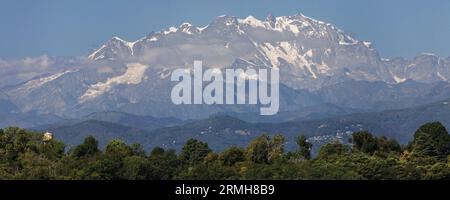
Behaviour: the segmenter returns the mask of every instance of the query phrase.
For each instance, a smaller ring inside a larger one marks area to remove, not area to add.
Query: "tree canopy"
[[[300,134],[295,141],[299,148],[293,152],[285,152],[284,146],[287,141],[282,134],[273,135],[265,134],[255,138],[246,147],[232,146],[220,152],[214,152],[209,148],[207,143],[194,139],[187,140],[179,154],[174,150],[155,147],[148,154],[139,143],[127,144],[120,140],[111,140],[104,149],[100,148],[96,139],[92,135],[88,137],[79,145],[67,150],[64,144],[54,139],[44,141],[42,133],[30,131],[15,127],[0,129],[0,179],[62,179],[91,180],[98,179],[115,180],[119,179],[140,180],[199,179],[313,179],[356,179],[375,180],[398,179],[416,180],[420,179],[429,180],[435,180],[450,179],[450,136],[444,126],[439,122],[424,124],[415,132],[413,140],[406,146],[400,145],[396,140],[380,136],[376,136],[366,131],[353,133],[348,143],[336,141],[321,146],[316,156],[311,154],[312,145],[304,135]]]

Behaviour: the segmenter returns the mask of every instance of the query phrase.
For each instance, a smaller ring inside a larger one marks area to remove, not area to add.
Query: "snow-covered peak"
[[[201,28],[193,25],[187,22],[182,24],[177,27],[171,27],[157,32],[153,32],[143,39],[133,42],[129,42],[118,37],[114,37],[98,49],[88,56],[91,60],[123,58],[130,56],[139,55],[143,49],[150,48],[157,41],[171,40],[172,34],[176,35],[178,39],[190,35],[194,35],[207,40],[209,36],[225,40],[231,36],[245,37],[253,41],[258,41],[261,36],[256,33],[265,30],[270,32],[264,33],[265,40],[270,41],[272,37],[276,42],[280,35],[277,33],[283,33],[283,37],[291,37],[290,40],[295,40],[297,37],[318,39],[327,41],[336,45],[346,46],[353,45],[361,45],[371,49],[371,44],[368,42],[361,42],[355,39],[350,35],[328,23],[313,19],[300,13],[292,16],[282,16],[276,17],[270,14],[265,20],[261,20],[251,15],[240,20],[234,16],[226,15],[222,15],[217,17],[209,24]],[[230,41],[223,41],[227,49]]]
[[[185,22],[183,23],[178,27],[181,28],[188,28],[192,27],[192,24],[188,23],[189,22]]]
[[[117,36],[114,37],[110,40],[113,41],[118,41],[124,43],[128,43],[128,41],[126,41]]]
[[[178,29],[175,27],[169,27],[168,29],[163,31],[163,34],[166,35],[177,32]]]
[[[214,25],[221,25],[223,24],[227,26],[238,25],[238,19],[234,16],[226,15],[222,15],[217,17],[216,18],[212,23]]]
[[[295,15],[289,16],[282,16],[276,17],[270,14],[264,21],[258,19],[253,16],[249,16],[243,19],[237,19],[239,26],[249,26],[255,28],[262,28],[271,31],[284,32],[288,32],[292,33],[296,36],[302,35],[306,37],[313,38],[328,39],[336,42],[341,45],[355,45],[359,43],[359,42],[348,34],[332,25],[306,16],[301,13]],[[362,43],[368,48],[370,48],[371,44],[367,42]],[[230,16],[223,16],[223,18],[232,19]]]
[[[247,18],[243,19],[238,19],[238,22],[241,24],[245,24],[255,27],[259,27],[266,28],[268,27],[266,26],[270,24],[266,22],[264,22],[252,16],[248,16]]]
[[[127,41],[120,38],[116,36],[117,37],[112,38],[115,40],[117,40],[121,42],[126,45],[129,49],[132,55],[134,54],[133,50],[134,46],[139,40],[138,41],[130,42]]]
[[[94,51],[90,54],[88,55],[88,59],[94,60],[107,59],[111,59],[115,56],[124,52],[126,52],[130,55],[134,55],[134,46],[139,40],[138,41],[130,42],[123,39],[119,37],[115,36],[99,48]]]
[[[316,24],[327,25],[331,25],[329,24],[328,24],[322,21],[314,19],[304,15],[303,13],[299,13],[292,16],[289,16],[289,17],[298,21],[308,21],[309,23]]]
[[[188,23],[184,23],[180,25],[177,31],[178,32],[187,33],[185,34],[191,35],[196,33],[199,32],[198,28],[193,26],[192,24]]]
[[[276,17],[271,13],[270,12],[266,18],[266,21],[273,27],[276,21]]]
[[[125,40],[119,37],[116,36],[114,37],[109,41],[117,41],[127,46],[132,50],[134,45],[137,41],[131,42]]]

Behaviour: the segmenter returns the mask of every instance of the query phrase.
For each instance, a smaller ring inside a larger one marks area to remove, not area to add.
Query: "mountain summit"
[[[270,14],[264,21],[251,16],[241,19],[227,15],[218,16],[208,25],[204,27],[197,27],[187,23],[151,34],[137,41],[129,42],[115,38],[110,40],[87,57],[92,60],[137,60],[147,63],[152,66],[163,66],[167,68],[185,66],[191,62],[193,58],[205,60],[208,65],[216,67],[227,67],[237,59],[242,59],[259,66],[280,68],[283,74],[282,81],[290,87],[297,89],[316,89],[339,82],[350,80],[382,81],[392,84],[403,82],[408,79],[427,82],[433,82],[437,80],[446,81],[450,78],[449,59],[439,59],[434,62],[425,61],[434,59],[432,55],[419,56],[411,60],[390,60],[381,58],[370,42],[357,40],[349,34],[331,24],[316,20],[299,13],[292,16],[284,16],[276,17]],[[422,64],[417,62],[427,62],[428,67],[415,67]]]

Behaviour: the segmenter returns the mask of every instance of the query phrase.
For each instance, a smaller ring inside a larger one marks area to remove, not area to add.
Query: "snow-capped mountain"
[[[447,81],[450,76],[449,59],[442,59],[430,54],[421,55],[411,60],[404,61],[382,59],[369,42],[359,41],[349,34],[331,24],[316,20],[300,14],[295,15],[276,17],[270,15],[264,20],[259,20],[252,16],[242,19],[225,15],[217,17],[213,22],[204,27],[196,27],[186,22],[177,27],[171,27],[165,30],[151,34],[137,41],[128,42],[116,37],[112,39],[88,56],[91,60],[137,60],[153,66],[177,67],[189,65],[193,59],[202,59],[211,66],[218,67],[228,66],[237,58],[243,59],[260,66],[281,68],[282,75],[282,82],[293,88],[317,89],[325,85],[329,85],[348,80],[383,81],[389,83],[399,83],[409,79],[418,81],[433,82],[437,80]]]
[[[433,54],[427,53],[423,54],[415,57],[410,60],[406,60],[402,58],[397,58],[389,60],[384,60],[386,65],[390,66],[390,70],[394,76],[397,83],[403,82],[407,80],[416,80],[430,83],[438,81],[443,81],[448,82],[450,77],[450,57],[446,59],[445,58],[441,58]]]
[[[184,23],[178,27],[171,27],[165,30],[151,34],[137,41],[128,42],[116,37],[110,40],[87,57],[93,60],[116,60],[137,61],[145,63],[153,67],[158,66],[163,66],[167,68],[190,65],[193,59],[201,59],[210,66],[219,67],[230,66],[237,58],[246,60],[260,67],[279,67],[282,73],[282,82],[291,87],[297,89],[301,88],[316,89],[324,85],[347,79],[366,80],[381,80],[391,83],[395,82],[386,65],[382,62],[377,53],[371,46],[370,42],[359,41],[335,26],[298,14],[299,15],[276,17],[270,16],[265,20],[259,20],[252,16],[242,19],[225,15],[217,17],[213,22],[204,27],[196,27],[188,23]]]
[[[367,84],[378,95],[375,102],[370,101],[369,109],[375,108],[384,102],[394,102],[401,107],[401,102],[411,97],[425,99],[430,96],[443,97],[450,97],[445,90],[450,79],[450,58],[440,58],[431,54],[424,54],[409,60],[400,58],[392,59],[382,59],[369,41],[360,41],[351,35],[331,24],[297,14],[298,15],[275,17],[270,15],[263,21],[251,16],[241,19],[227,15],[219,16],[206,26],[199,27],[186,23],[157,32],[153,32],[139,40],[130,42],[115,36],[72,67],[48,75],[37,77],[19,85],[4,88],[3,92],[16,107],[15,112],[32,112],[69,117],[77,117],[100,111],[118,111],[144,115],[189,118],[206,117],[217,112],[251,112],[256,109],[250,106],[244,107],[190,105],[178,107],[172,104],[170,98],[170,91],[174,83],[170,81],[170,73],[175,68],[192,67],[194,60],[202,60],[205,68],[211,67],[226,68],[279,68],[281,84],[281,110],[292,110],[322,103],[335,103],[344,102],[346,107],[361,108],[373,94],[361,92]],[[426,90],[410,87],[410,81],[431,84]],[[342,91],[353,92],[349,87],[354,88],[359,94],[348,95]],[[410,106],[418,103],[409,99]],[[353,99],[347,100],[350,95]]]
[[[114,37],[111,39],[90,55],[87,57],[92,60],[107,59],[123,59],[128,57],[134,55],[133,49],[135,43],[131,42],[128,42],[118,37]]]

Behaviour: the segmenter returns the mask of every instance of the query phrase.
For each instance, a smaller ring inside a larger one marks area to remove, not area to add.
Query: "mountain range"
[[[5,61],[0,59],[0,65],[7,70],[0,73],[7,78],[0,81],[0,123],[2,127],[13,125],[53,131],[71,145],[78,142],[86,135],[99,131],[102,139],[124,138],[128,141],[147,141],[148,146],[158,145],[177,148],[187,137],[198,136],[217,148],[249,139],[258,132],[282,132],[292,136],[302,131],[310,137],[328,135],[344,134],[353,126],[354,130],[369,129],[377,132],[390,131],[392,136],[404,141],[410,136],[410,131],[425,120],[446,120],[445,105],[439,104],[450,98],[450,57],[444,58],[426,52],[411,59],[401,58],[382,58],[370,41],[363,41],[331,24],[310,18],[301,14],[289,16],[268,16],[264,21],[251,16],[241,19],[227,15],[218,16],[206,26],[198,27],[188,23],[151,33],[136,41],[127,41],[118,37],[113,37],[86,56],[66,58],[41,57],[37,59]],[[179,68],[193,69],[193,60],[202,60],[205,68],[238,68],[247,69],[280,68],[280,114],[270,117],[257,116],[257,106],[235,105],[174,105],[170,99],[170,92],[175,83],[169,80],[172,70]],[[430,105],[445,106],[437,114],[430,111]],[[414,121],[404,120],[411,118],[418,119]]]

